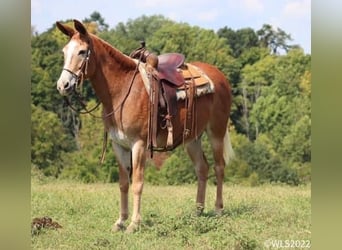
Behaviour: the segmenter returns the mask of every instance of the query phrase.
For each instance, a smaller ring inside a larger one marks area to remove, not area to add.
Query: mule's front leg
[[[128,169],[126,169],[120,165],[119,168],[119,176],[120,196],[120,214],[119,218],[114,224],[111,231],[115,232],[120,231],[125,229],[124,223],[128,218],[128,200],[129,180],[129,174],[127,170]]]
[[[204,209],[206,192],[207,181],[208,177],[208,173],[209,167],[205,156],[203,152],[200,139],[199,140],[195,140],[187,144],[186,147],[188,153],[193,163],[194,163],[197,176],[198,180],[197,194],[196,201],[196,211],[198,215],[202,214]]]
[[[119,162],[119,176],[120,198],[120,213],[119,218],[114,224],[111,231],[115,232],[120,231],[125,229],[124,223],[128,218],[128,201],[129,179],[129,173],[131,166],[131,152],[114,143],[113,144],[113,148],[115,152]]]
[[[132,178],[133,204],[133,211],[132,215],[131,222],[126,231],[126,232],[130,233],[137,230],[141,222],[141,216],[140,212],[141,204],[141,198],[143,189],[144,179],[144,170],[146,159],[145,143],[142,141],[137,141],[134,145],[132,149],[132,164],[133,167]]]

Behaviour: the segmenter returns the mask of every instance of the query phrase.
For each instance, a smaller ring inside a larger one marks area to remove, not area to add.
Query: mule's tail
[[[228,125],[227,126],[226,132],[224,138],[223,150],[223,154],[224,160],[226,165],[228,165],[229,161],[233,159],[235,155],[231,143]]]

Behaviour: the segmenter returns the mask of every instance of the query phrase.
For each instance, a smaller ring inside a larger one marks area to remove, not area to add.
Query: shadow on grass
[[[222,216],[226,216],[232,218],[236,218],[245,215],[250,215],[256,212],[257,208],[257,206],[255,205],[243,203],[240,203],[236,205],[231,205],[226,208],[225,209],[222,214]]]
[[[167,216],[161,217],[156,213],[151,213],[147,215],[143,221],[142,226],[145,228],[150,228],[158,225],[165,224],[171,225],[175,223],[179,225],[188,225],[195,222],[200,221],[207,219],[210,221],[215,220],[222,218],[229,218],[234,219],[245,215],[249,215],[254,214],[258,207],[252,204],[240,203],[238,204],[234,204],[229,206],[224,209],[221,215],[217,215],[215,210],[204,211],[199,215],[197,215],[195,210],[190,212],[191,211],[186,211],[180,215],[174,216]]]

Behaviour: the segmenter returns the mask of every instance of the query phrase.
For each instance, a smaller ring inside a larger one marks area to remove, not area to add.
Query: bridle
[[[75,94],[77,100],[85,111],[81,111],[74,107],[66,96],[65,95],[64,100],[70,108],[74,111],[79,113],[80,114],[89,114],[94,117],[97,118],[104,118],[102,117],[98,117],[91,113],[99,107],[101,103],[99,100],[96,105],[92,108],[88,110],[85,103],[84,98],[81,94],[81,88],[83,84],[84,79],[84,75],[87,75],[89,59],[91,52],[90,48],[88,48],[86,53],[86,57],[84,58],[80,67],[79,68],[78,72],[76,73],[66,68],[63,68],[64,71],[66,71],[71,74],[76,83],[72,90]],[[106,114],[106,117],[110,116],[113,112]]]
[[[78,91],[77,90],[78,88],[82,86],[84,78],[84,74],[87,74],[89,59],[91,52],[90,48],[88,48],[86,53],[86,57],[83,60],[81,66],[80,66],[77,74],[74,72],[66,68],[63,68],[64,71],[66,71],[72,75],[72,78],[74,78],[76,82],[76,87],[75,85],[74,90]]]

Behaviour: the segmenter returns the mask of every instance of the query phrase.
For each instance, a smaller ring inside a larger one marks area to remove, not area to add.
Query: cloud
[[[36,13],[41,13],[43,8],[42,4],[40,0],[31,0],[31,12]]]
[[[251,13],[262,12],[265,8],[264,4],[264,0],[239,0],[241,1],[233,0],[227,0],[227,7],[230,9],[237,9],[237,11],[247,13],[245,12]]]
[[[197,19],[197,20],[202,21],[212,22],[216,20],[219,16],[219,12],[218,9],[213,9],[209,10],[200,12],[196,15]]]
[[[310,16],[311,12],[311,1],[309,0],[299,0],[295,1],[292,1],[286,4],[284,8],[283,12],[286,16],[294,18],[300,18]]]
[[[136,0],[135,3],[136,6],[139,7],[159,8],[164,7],[177,7],[181,8],[185,5],[187,6],[192,5],[196,6],[196,2],[197,3],[199,2],[195,0],[190,0],[186,1],[182,0]],[[204,1],[199,1],[202,2]]]
[[[250,11],[254,11],[259,12],[264,10],[264,6],[261,0],[242,0],[243,7]]]

